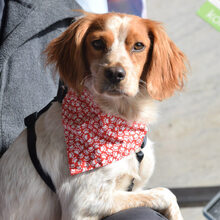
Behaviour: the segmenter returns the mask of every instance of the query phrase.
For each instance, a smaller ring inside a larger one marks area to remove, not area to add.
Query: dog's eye
[[[102,39],[98,39],[98,40],[91,41],[93,42],[91,43],[94,49],[99,50],[104,50],[106,46],[104,41]]]
[[[133,49],[134,52],[138,52],[144,50],[145,46],[142,42],[138,42],[134,44]]]

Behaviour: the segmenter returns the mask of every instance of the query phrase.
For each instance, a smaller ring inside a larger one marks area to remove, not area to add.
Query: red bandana
[[[147,128],[145,124],[137,123],[136,122],[130,125],[126,121],[119,117],[103,113],[99,107],[94,103],[92,95],[85,89],[79,96],[73,90],[69,90],[63,101],[62,108],[62,113],[65,139],[67,146],[69,165],[71,175],[77,174],[86,171],[105,166],[114,162],[120,160],[140,148],[140,147],[147,132]]]

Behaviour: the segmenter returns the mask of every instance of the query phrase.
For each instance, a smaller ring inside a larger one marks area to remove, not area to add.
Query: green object
[[[202,6],[197,12],[197,13],[200,17],[211,25],[217,30],[220,31],[220,8],[219,8],[211,3],[210,1],[206,1]]]

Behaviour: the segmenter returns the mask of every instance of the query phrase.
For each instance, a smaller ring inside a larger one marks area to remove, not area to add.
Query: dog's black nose
[[[116,67],[110,67],[105,70],[105,75],[108,80],[112,83],[118,83],[124,79],[126,74],[126,73],[123,67],[119,66],[114,66]]]

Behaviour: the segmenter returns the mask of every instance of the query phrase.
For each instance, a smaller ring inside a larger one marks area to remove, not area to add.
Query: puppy
[[[107,165],[97,167],[80,172],[78,171],[71,175],[67,157],[72,155],[67,150],[66,131],[64,125],[63,105],[55,101],[50,108],[40,116],[35,125],[36,135],[36,146],[37,156],[43,169],[49,174],[56,189],[56,194],[47,186],[35,169],[29,155],[27,145],[27,130],[24,130],[0,160],[0,220],[15,220],[56,220],[60,219],[67,220],[96,220],[122,210],[142,206],[149,207],[162,213],[170,220],[181,220],[182,218],[175,196],[166,188],[157,188],[146,190],[141,190],[152,174],[154,167],[154,160],[152,144],[149,138],[142,151],[145,155],[139,163],[136,153],[140,149],[143,135],[139,146],[128,152],[127,155]],[[154,100],[162,100],[171,96],[175,90],[182,90],[186,70],[185,63],[185,56],[168,37],[161,25],[154,21],[130,15],[115,13],[110,13],[101,15],[85,13],[85,16],[70,25],[68,29],[50,43],[46,50],[48,64],[53,64],[64,82],[77,100],[86,93],[89,97],[89,101],[103,114],[121,121],[129,126],[135,123],[147,126],[156,120],[157,111]],[[132,182],[132,191],[127,191]],[[71,147],[75,150],[76,141]],[[77,159],[80,164],[80,158],[71,158],[72,160]],[[85,139],[85,134],[81,134],[81,137]]]

